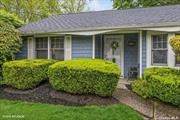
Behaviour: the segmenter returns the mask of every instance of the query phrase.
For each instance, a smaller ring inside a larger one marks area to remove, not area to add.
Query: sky
[[[91,11],[95,11],[108,10],[112,9],[112,4],[113,4],[112,0],[92,0],[90,1],[89,1],[87,5],[90,12]]]

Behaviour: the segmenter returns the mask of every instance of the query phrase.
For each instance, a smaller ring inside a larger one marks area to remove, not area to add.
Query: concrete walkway
[[[120,102],[125,104],[133,108],[144,116],[144,119],[148,119],[146,120],[153,119],[157,120],[166,119],[166,120],[168,119],[179,120],[180,118],[180,108],[173,106],[169,105],[159,102],[147,99],[145,99],[139,96],[127,88],[127,85],[130,85],[131,81],[124,80],[120,80],[116,91],[113,96],[120,101]]]

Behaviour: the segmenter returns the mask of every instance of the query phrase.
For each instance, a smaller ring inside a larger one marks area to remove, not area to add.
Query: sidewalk
[[[145,119],[154,119],[158,120],[166,118],[170,119],[175,118],[174,120],[176,120],[180,119],[180,108],[173,106],[162,103],[161,102],[153,101],[149,99],[145,99],[139,96],[127,88],[127,84],[128,85],[132,82],[130,81],[124,80],[120,80],[118,84],[117,89],[113,96],[120,102],[125,104],[133,108],[144,116]]]

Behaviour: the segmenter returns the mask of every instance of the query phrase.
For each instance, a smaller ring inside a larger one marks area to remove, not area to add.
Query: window
[[[165,34],[161,34],[163,35],[153,35],[152,38],[152,65],[167,65],[167,35]]]
[[[40,37],[42,38],[38,37],[40,38],[36,38],[36,58],[48,58],[48,38],[46,37]]]
[[[59,60],[64,60],[64,37],[52,37],[50,38],[51,42],[51,58]]]
[[[180,53],[176,53],[176,66],[180,66]]]

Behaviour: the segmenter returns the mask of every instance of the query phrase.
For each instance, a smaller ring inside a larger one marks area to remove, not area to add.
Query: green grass
[[[109,106],[90,106],[78,107],[74,107],[59,105],[44,104],[38,103],[25,102],[17,101],[0,100],[0,120],[48,120],[142,120],[142,117],[135,111],[127,106],[122,104],[118,104]],[[9,118],[8,114],[12,117],[15,117],[11,115],[17,115],[16,118]],[[18,118],[18,114],[20,116],[24,115],[24,118]]]

